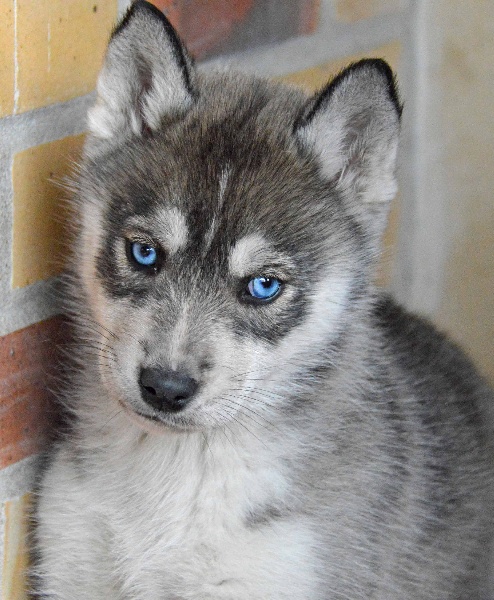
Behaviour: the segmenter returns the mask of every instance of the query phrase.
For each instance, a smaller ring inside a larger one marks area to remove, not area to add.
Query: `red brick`
[[[196,57],[202,57],[219,44],[229,37],[235,25],[243,20],[253,5],[254,0],[233,0],[227,3],[223,0],[194,0],[185,2],[178,0],[152,0],[152,3],[165,13],[186,43],[189,50]]]
[[[319,19],[320,5],[320,0],[299,0],[300,7],[299,20],[299,26],[298,33],[304,35],[312,33],[317,29]]]
[[[294,35],[311,33],[317,25],[320,0],[294,0],[290,6],[294,22],[289,22],[289,31],[278,31],[276,23],[281,23],[267,6],[265,0],[232,0],[228,2],[224,0],[152,0],[153,4],[165,13],[179,33],[192,54],[198,59],[216,54],[224,49],[228,52],[280,40]],[[249,30],[248,18],[257,9],[263,11],[272,22],[264,23],[263,29]],[[280,2],[280,13],[286,9]],[[241,29],[247,27],[248,35]]]
[[[180,5],[183,3],[179,0],[149,0],[153,4],[165,14],[175,28],[178,28],[180,21],[180,15],[181,9]]]
[[[57,414],[54,408],[53,394],[47,386],[53,384],[53,375],[59,365],[57,348],[64,336],[61,317],[55,318],[41,322],[0,338],[0,469],[40,451],[45,447]]]

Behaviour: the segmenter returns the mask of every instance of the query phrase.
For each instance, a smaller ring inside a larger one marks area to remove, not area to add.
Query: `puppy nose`
[[[178,412],[184,408],[197,390],[198,385],[197,381],[184,373],[170,370],[166,370],[159,367],[151,367],[141,369],[140,380],[141,393],[144,401],[153,408],[159,411],[166,412]]]

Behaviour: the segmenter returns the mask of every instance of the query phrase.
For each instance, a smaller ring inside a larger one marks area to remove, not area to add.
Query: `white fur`
[[[229,267],[231,274],[239,278],[252,274],[256,269],[262,267],[266,256],[270,250],[269,242],[260,234],[249,234],[236,242],[230,252],[229,261]]]
[[[259,233],[253,233],[245,236],[237,241],[230,250],[229,259],[229,269],[232,275],[238,278],[242,278],[250,275],[263,274],[259,271],[267,267],[271,264],[278,264],[278,273],[265,273],[268,275],[277,275],[282,277],[284,269],[289,268],[291,261],[287,256],[274,250],[274,249],[266,238]]]
[[[186,217],[182,211],[175,207],[169,208],[160,208],[155,215],[155,224],[156,230],[160,231],[161,236],[159,240],[167,253],[172,255],[185,248],[188,242],[189,234]]]
[[[61,532],[46,551],[58,555],[67,544],[67,559],[54,582],[56,593],[52,598],[68,598],[62,590],[78,589],[77,600],[93,600],[97,598],[157,600],[180,598],[184,600],[248,600],[262,598],[303,600],[313,598],[318,576],[314,573],[313,536],[303,520],[275,523],[269,528],[247,530],[243,522],[248,511],[267,502],[283,503],[289,491],[282,463],[272,459],[282,451],[283,440],[260,443],[248,431],[237,430],[231,438],[218,432],[205,440],[200,433],[144,437],[118,414],[113,420],[112,435],[124,436],[128,445],[122,444],[123,453],[106,457],[95,478],[78,492],[70,483],[78,474],[67,466],[53,473],[47,481],[41,507],[44,515],[42,527]],[[112,530],[112,539],[105,539],[104,532]],[[75,556],[72,546],[71,540],[78,540]],[[113,510],[117,497],[120,509]],[[81,587],[80,577],[86,579]]]
[[[169,355],[168,359],[171,369],[177,371],[183,366],[186,350],[186,344],[188,340],[188,314],[190,309],[188,303],[184,302],[182,306],[180,315],[170,336]]]
[[[223,204],[225,200],[225,194],[231,172],[230,166],[226,166],[222,171],[219,179],[218,206],[217,210],[221,211]],[[209,249],[212,242],[217,231],[218,223],[217,215],[213,215],[209,229],[205,236],[205,242],[204,246],[205,250]]]

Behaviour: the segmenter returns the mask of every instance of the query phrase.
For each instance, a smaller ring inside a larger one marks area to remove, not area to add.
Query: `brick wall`
[[[23,575],[26,563],[24,542],[25,516],[39,453],[45,448],[56,419],[56,404],[47,382],[58,364],[54,348],[63,341],[63,331],[53,291],[64,264],[63,222],[65,193],[60,183],[70,171],[70,163],[78,158],[84,138],[86,109],[95,101],[92,92],[109,32],[118,15],[129,3],[125,0],[0,0],[0,211],[0,600],[20,600],[25,597]],[[410,246],[413,242],[414,171],[418,146],[410,122],[417,117],[416,24],[418,0],[218,0],[155,0],[155,4],[169,16],[197,58],[209,65],[228,62],[245,71],[281,78],[310,90],[320,87],[345,64],[362,56],[384,56],[399,73],[401,86],[409,106],[405,114],[400,174],[402,195],[394,203],[386,239],[386,251],[379,275],[381,283],[391,286],[405,302],[410,284]]]

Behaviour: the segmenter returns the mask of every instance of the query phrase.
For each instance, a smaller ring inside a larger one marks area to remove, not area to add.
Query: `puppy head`
[[[365,293],[390,200],[396,191],[394,176],[400,109],[392,75],[384,61],[368,60],[352,65],[312,98],[277,84],[233,74],[200,75],[168,21],[150,4],[138,0],[114,32],[98,84],[98,100],[89,117],[90,130],[78,197],[81,228],[74,256],[78,294],[89,311],[90,330],[98,337],[101,384],[112,399],[144,418],[175,428],[210,428],[247,415],[249,410],[275,411],[300,392],[327,349],[345,329],[354,308]]]

